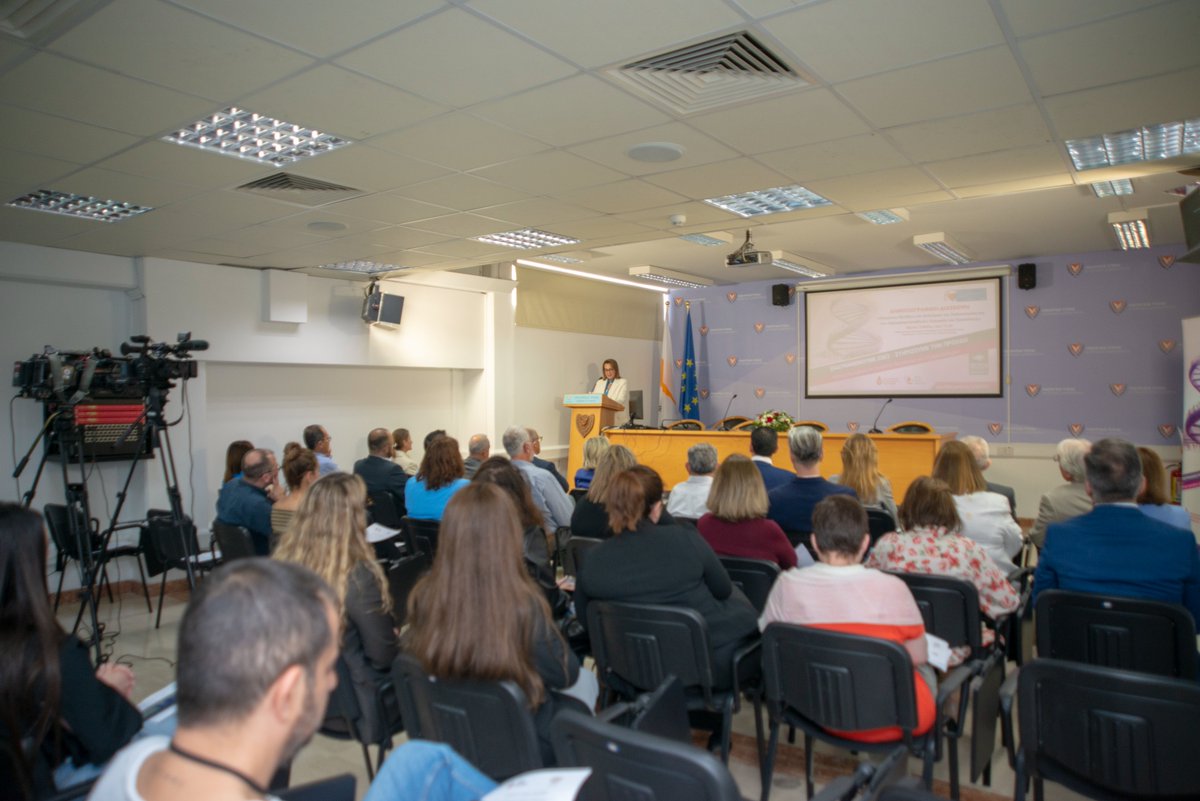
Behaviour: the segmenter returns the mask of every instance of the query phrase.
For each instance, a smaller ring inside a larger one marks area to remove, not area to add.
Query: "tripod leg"
[[[65,575],[65,563],[60,571],[60,576],[56,593],[54,607],[54,612],[57,613],[59,607]]]

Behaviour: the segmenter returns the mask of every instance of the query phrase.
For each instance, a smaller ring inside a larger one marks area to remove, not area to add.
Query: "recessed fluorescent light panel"
[[[578,264],[583,263],[583,260],[578,258],[561,254],[544,254],[538,257],[545,261],[550,261],[563,264]]]
[[[1090,185],[1096,197],[1103,197],[1129,195],[1133,193],[1132,183],[1130,179],[1119,179],[1119,180],[1095,182]]]
[[[651,280],[677,287],[690,288],[700,288],[714,285],[714,281],[689,274],[676,272],[659,267],[647,265],[628,268],[630,276]]]
[[[821,263],[784,251],[772,251],[772,265],[807,277],[814,278],[825,277],[833,273],[833,269]]]
[[[868,222],[879,225],[893,224],[908,221],[909,217],[907,210],[899,208],[897,209],[887,209],[870,211],[858,213],[855,215]]]
[[[731,244],[733,240],[731,236],[723,232],[711,232],[709,233],[697,233],[682,235],[678,238],[698,245],[707,246],[721,246]]]
[[[351,144],[349,140],[235,107],[230,107],[199,120],[162,138],[166,141],[261,163],[282,166]]]
[[[942,232],[913,236],[913,245],[929,253],[937,258],[952,264],[964,264],[973,261],[973,255],[962,246]]]
[[[568,275],[585,279],[628,286],[663,293],[669,291],[663,287],[633,281],[617,277],[586,272],[524,259],[517,259],[516,264],[526,267]]]
[[[832,205],[831,201],[799,185],[792,185],[742,193],[707,199],[704,202],[745,218]]]
[[[1134,212],[1116,212],[1108,214],[1108,222],[1113,228],[1121,248],[1124,250],[1149,248],[1151,245],[1146,224],[1146,214],[1144,210]]]
[[[335,271],[340,271],[364,274],[373,274],[397,271],[412,268],[391,264],[382,264],[369,261],[357,260],[344,262],[320,265],[319,269]]]
[[[118,222],[154,209],[135,204],[49,190],[38,190],[29,194],[11,200],[6,205],[17,208],[46,212],[108,223]]]
[[[1200,117],[1181,122],[1171,122],[1085,138],[1066,140],[1067,150],[1077,170],[1086,170],[1125,164],[1166,159],[1186,154],[1200,152]]]
[[[580,240],[535,229],[526,228],[514,231],[496,233],[474,238],[477,241],[492,244],[496,244],[524,250],[529,250],[567,245],[578,244]]]

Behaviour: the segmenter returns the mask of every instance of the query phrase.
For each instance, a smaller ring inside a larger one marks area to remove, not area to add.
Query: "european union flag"
[[[698,380],[698,368],[696,362],[690,308],[687,313],[686,324],[685,343],[680,378],[679,411],[681,419],[699,419],[700,415],[699,393],[697,388]]]

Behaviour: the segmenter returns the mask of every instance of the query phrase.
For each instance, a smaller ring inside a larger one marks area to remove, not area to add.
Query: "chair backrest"
[[[1155,797],[1200,798],[1200,772],[1196,768],[1196,720],[1200,719],[1200,688],[1194,680],[1184,680],[1050,659],[1037,659],[1021,668],[1018,679],[1019,749],[1027,770],[1095,798],[1096,789],[1122,799]]]
[[[571,498],[577,501],[582,498],[587,496],[588,489],[583,489],[574,488],[568,491]]]
[[[934,429],[929,423],[918,421],[904,421],[893,425],[887,428],[885,433],[896,434],[925,434],[934,433]]]
[[[745,423],[751,422],[749,418],[739,415],[735,415],[726,417],[712,425],[712,430],[732,430]]]
[[[827,729],[851,731],[899,726],[908,741],[918,721],[911,659],[904,647],[889,641],[783,623],[771,623],[765,630],[762,642],[762,660],[767,703],[785,706],[817,726]]]
[[[536,729],[525,695],[514,682],[480,682],[437,679],[427,675],[414,657],[401,653],[393,664],[393,675],[409,736],[446,743],[483,773],[499,781],[523,772],[543,767]],[[409,721],[415,721],[416,735]]]
[[[869,551],[882,535],[897,531],[897,525],[890,513],[882,509],[867,508],[866,511],[868,520],[870,543]]]
[[[720,560],[734,584],[740,588],[758,612],[762,613],[770,592],[781,571],[776,563],[764,560],[722,556]]]
[[[336,776],[277,791],[275,793],[281,801],[354,801],[356,796],[356,778],[351,774],[343,774]]]
[[[568,575],[578,576],[586,559],[587,552],[605,541],[597,538],[571,536],[567,541],[563,557],[564,572]]]
[[[405,625],[407,618],[407,600],[417,581],[431,568],[432,560],[428,553],[416,552],[391,562],[386,570],[392,602],[392,616],[398,628]]]
[[[403,519],[396,506],[395,500],[390,492],[382,491],[368,494],[367,499],[370,521],[392,529],[403,529]]]
[[[794,420],[792,424],[793,428],[802,426],[814,428],[821,432],[828,432],[828,426],[823,422],[815,420]]]
[[[236,526],[214,521],[212,525],[213,534],[221,551],[221,559],[226,562],[241,558],[254,557],[256,553],[252,538],[249,530],[242,526]]]
[[[408,540],[413,544],[415,548],[429,555],[431,559],[436,556],[440,526],[440,520],[418,519],[405,516],[403,520],[403,527],[407,534]]]
[[[982,656],[980,603],[977,588],[969,582],[948,576],[895,572],[896,576],[905,582],[913,596],[924,620],[926,631],[947,641],[951,647],[970,646],[974,659]]]
[[[1036,638],[1039,657],[1065,660],[1188,679],[1196,677],[1197,663],[1195,622],[1184,606],[1149,600],[1096,595],[1058,590],[1046,590],[1038,594],[1035,611]]]
[[[756,420],[747,420],[733,426],[733,430],[743,431],[752,430],[760,426]]]
[[[625,801],[629,799],[688,799],[692,801],[740,801],[741,797],[737,786],[727,767],[715,756],[695,746],[606,723],[573,710],[565,710],[557,715],[551,725],[555,754],[560,765],[590,767],[593,772],[579,794],[580,801]]]
[[[644,692],[658,688],[669,674],[674,674],[686,688],[699,687],[711,707],[713,675],[706,620],[695,610],[683,607],[592,600],[587,607],[587,627],[593,656],[602,676],[614,674],[639,691]]]
[[[148,570],[153,575],[157,574],[151,568],[150,554],[163,566],[169,568],[182,564],[190,556],[194,558],[200,551],[195,524],[185,515],[181,524],[182,532],[173,524],[171,511],[150,509],[147,513],[148,556],[147,560]]]
[[[67,505],[50,503],[43,506],[44,517],[52,541],[58,551],[72,559],[81,560],[80,543],[71,532],[68,509]],[[83,557],[90,559],[91,552],[96,546],[81,508],[73,507],[73,512],[84,550]]]
[[[663,428],[670,430],[705,430],[704,424],[697,420],[688,419],[686,420],[678,420],[664,425]]]
[[[349,666],[343,655],[339,655],[336,662],[336,669],[338,676],[338,684],[331,692],[327,705],[326,717],[337,716],[344,721],[352,738],[359,739],[358,733],[361,731],[364,714],[354,689],[354,682]]]

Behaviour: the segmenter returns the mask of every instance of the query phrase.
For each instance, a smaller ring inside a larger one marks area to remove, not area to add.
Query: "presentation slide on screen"
[[[806,396],[813,397],[988,396],[1001,395],[1001,347],[1000,278],[806,293]]]

